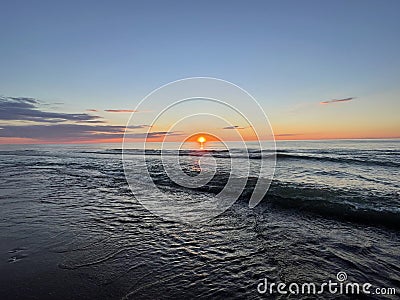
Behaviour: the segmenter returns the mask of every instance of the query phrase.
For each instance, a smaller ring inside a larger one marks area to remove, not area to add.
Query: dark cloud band
[[[91,115],[84,113],[80,113],[76,114],[72,113],[66,113],[52,112],[44,111],[40,109],[40,102],[36,99],[32,98],[20,97],[0,97],[0,120],[11,121],[28,121],[48,123],[59,123],[67,121],[81,122],[86,121],[95,121],[100,119],[101,117],[95,115]]]

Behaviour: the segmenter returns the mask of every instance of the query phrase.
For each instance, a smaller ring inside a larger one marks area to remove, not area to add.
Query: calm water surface
[[[236,148],[231,155],[218,146],[209,144],[205,150],[215,157],[220,170],[206,188],[191,190],[180,188],[171,183],[160,165],[158,145],[147,152],[149,169],[156,184],[166,192],[184,201],[199,201],[218,192],[226,183],[230,161],[237,165],[244,164],[249,153],[253,172],[242,196],[232,207],[219,216],[206,223],[189,225],[164,220],[147,211],[133,196],[126,181],[122,164],[120,145],[28,145],[0,146],[1,185],[0,190],[0,283],[2,299],[179,299],[257,299],[265,297],[257,293],[257,285],[264,277],[273,282],[324,282],[335,278],[339,271],[346,272],[350,281],[369,282],[375,286],[400,288],[400,167],[400,140],[376,141],[362,141],[277,142],[277,167],[270,189],[261,204],[254,209],[248,209],[248,198],[258,174],[256,170],[261,160],[261,152]],[[198,152],[182,150],[181,166],[189,172],[198,172]],[[134,168],[138,150],[133,145],[124,152]],[[143,186],[142,193],[151,199],[153,191]],[[264,153],[270,153],[271,149],[264,149]],[[139,177],[136,184],[142,186]],[[335,297],[328,294],[324,298]]]

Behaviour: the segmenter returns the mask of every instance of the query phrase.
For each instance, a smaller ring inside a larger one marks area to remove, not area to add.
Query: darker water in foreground
[[[335,279],[338,272],[346,272],[350,282],[369,282],[375,287],[393,287],[400,291],[400,140],[376,141],[361,141],[281,142],[277,143],[277,164],[275,176],[265,199],[254,209],[248,208],[248,199],[254,179],[251,174],[246,190],[238,201],[221,215],[204,224],[187,225],[163,220],[149,212],[133,197],[125,178],[118,145],[35,145],[0,146],[1,185],[0,190],[0,299],[262,299],[272,295],[259,295],[256,287],[264,277],[270,282],[300,283],[311,282],[320,283]],[[230,157],[223,149],[209,151],[223,168],[205,189],[189,190],[174,186],[166,177],[159,163],[159,153],[156,149],[148,151],[149,170],[158,186],[180,199],[194,201],[218,192],[227,180],[224,168],[231,159],[234,164],[242,164],[244,149],[236,149]],[[182,151],[183,167],[196,172],[198,156],[189,151]],[[260,161],[260,152],[250,150],[249,155],[253,165]],[[125,152],[134,165],[137,152],[133,146]],[[325,293],[323,298],[345,298],[345,296]],[[152,196],[153,191],[143,186],[143,194]],[[291,298],[313,298],[309,295],[291,295]],[[286,299],[288,296],[276,294],[271,297]]]

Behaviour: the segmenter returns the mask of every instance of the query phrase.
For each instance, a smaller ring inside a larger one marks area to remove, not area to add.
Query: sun
[[[202,144],[206,142],[206,138],[202,136],[200,136],[197,140],[198,142]]]
[[[201,136],[197,138],[197,140],[200,144],[200,149],[203,150],[204,148],[204,143],[206,142],[206,138],[203,136]]]

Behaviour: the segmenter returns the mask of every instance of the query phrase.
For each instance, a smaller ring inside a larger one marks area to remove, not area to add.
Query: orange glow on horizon
[[[300,131],[291,131],[290,128],[280,128],[281,130],[275,132],[275,140],[312,140],[357,139],[400,139],[399,130],[396,128],[366,130],[364,129],[356,129],[350,130],[349,128],[337,130],[333,129],[316,132],[311,132],[310,128],[296,128]],[[47,139],[20,138],[12,137],[0,137],[0,145],[9,144],[79,144],[112,143],[123,143],[122,137],[96,139],[97,137],[89,137],[75,139],[71,138]],[[188,136],[184,134],[176,136],[161,136],[148,138],[146,142],[191,142],[196,143],[221,142],[227,142],[236,141],[238,140],[224,133],[226,132],[221,133],[221,138],[207,133],[204,132]],[[250,135],[242,135],[244,141],[254,141],[257,139]],[[124,142],[143,142],[143,139],[126,138]],[[164,138],[168,137],[168,141]]]

